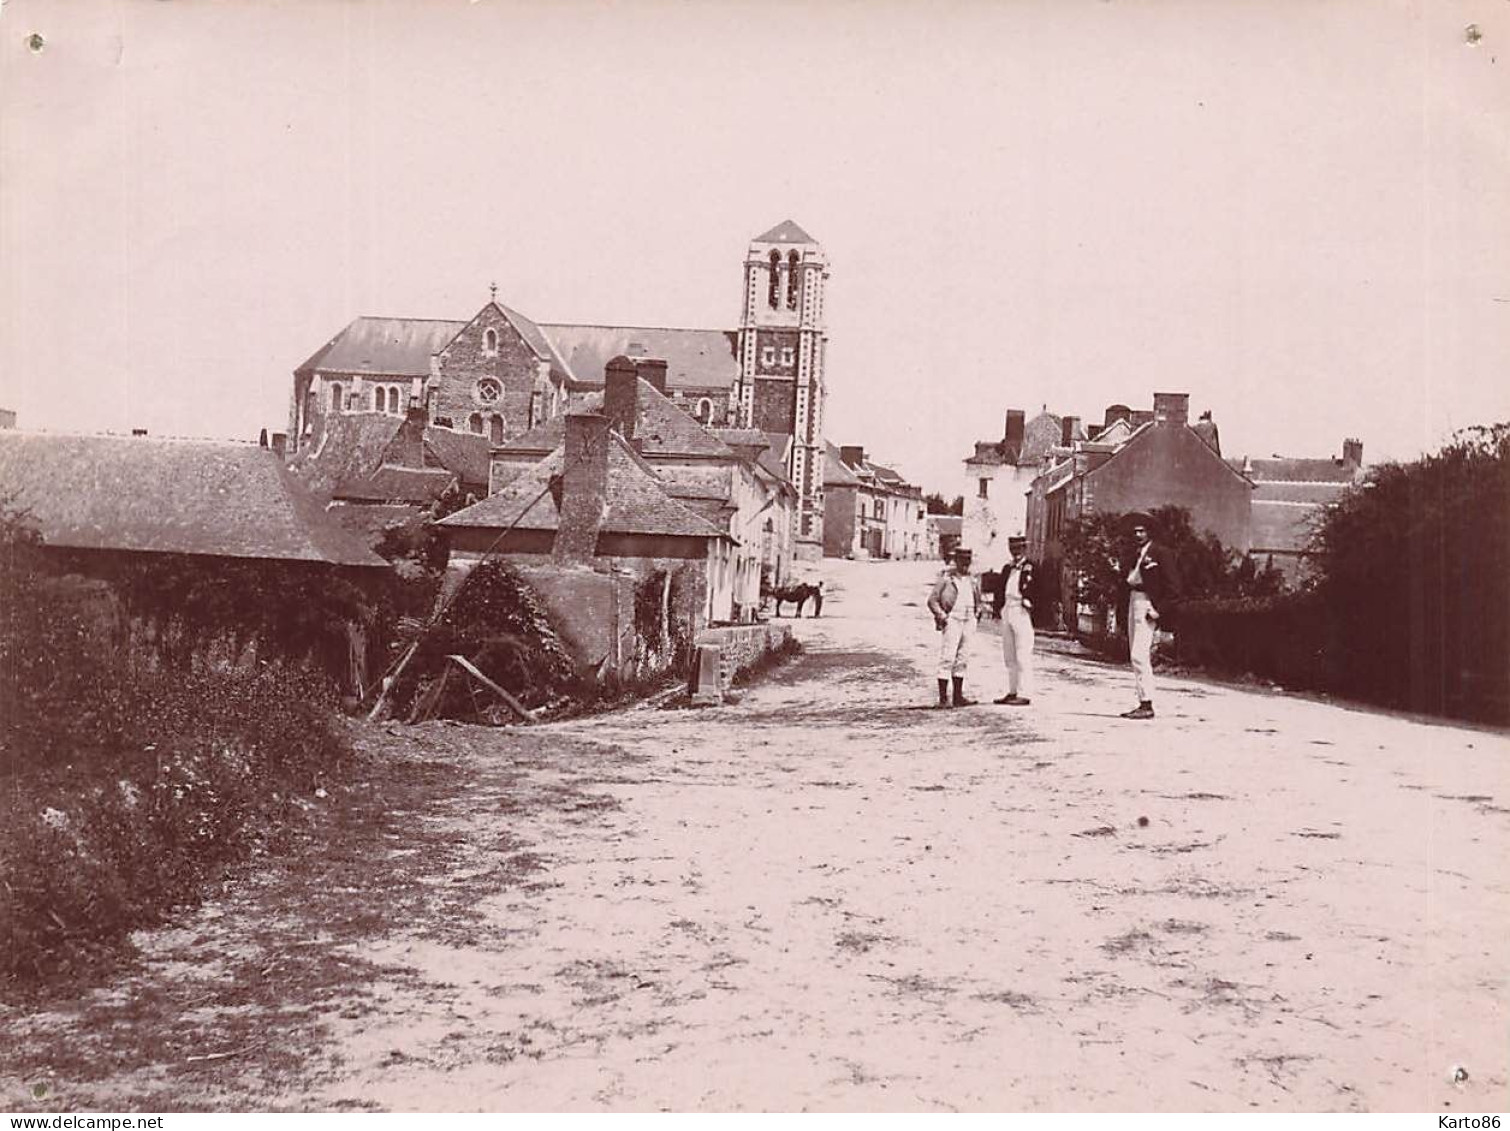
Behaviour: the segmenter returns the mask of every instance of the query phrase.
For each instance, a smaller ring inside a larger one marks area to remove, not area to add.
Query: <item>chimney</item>
[[[1007,429],[1001,440],[1001,454],[1015,464],[1022,453],[1022,435],[1027,429],[1027,415],[1018,408],[1008,408],[1007,413]]]
[[[1072,446],[1075,439],[1075,434],[1079,430],[1080,418],[1076,416],[1063,416],[1062,421],[1062,445],[1066,447]]]
[[[609,361],[605,368],[605,388],[602,414],[607,418],[608,424],[627,440],[633,441],[635,435],[638,413],[639,377],[635,362],[621,355]]]
[[[1100,424],[1090,424],[1087,429],[1087,439],[1094,442],[1104,429],[1104,425]]]
[[[1107,407],[1104,417],[1103,430],[1111,428],[1117,421],[1125,421],[1131,423],[1132,411],[1128,406],[1120,404],[1114,404]]]
[[[1154,420],[1158,423],[1168,423],[1183,426],[1188,424],[1189,393],[1159,393],[1155,392],[1154,397]]]
[[[287,449],[287,434],[279,432],[271,434],[271,445],[272,449],[280,460],[286,459]]]
[[[269,445],[269,437],[267,429],[265,427],[260,430],[259,439],[259,448],[266,449]]]
[[[1355,468],[1362,466],[1362,458],[1363,446],[1361,440],[1354,438],[1346,438],[1343,443],[1343,459],[1344,465]]]
[[[845,465],[855,466],[865,463],[865,454],[862,446],[841,446],[840,451],[841,460]]]
[[[133,428],[130,433],[134,437],[148,437],[148,430],[145,428]]]
[[[607,416],[598,414],[572,414],[565,417],[563,470],[560,476],[559,517],[553,552],[557,559],[584,561],[595,556],[597,540],[607,505],[607,465],[610,421]]]
[[[648,358],[634,360],[639,376],[653,386],[663,395],[667,395],[667,363],[664,359]]]

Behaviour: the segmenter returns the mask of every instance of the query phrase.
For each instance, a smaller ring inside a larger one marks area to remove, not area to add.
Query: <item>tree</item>
[[[941,493],[930,493],[925,495],[926,513],[937,515],[951,515],[962,516],[964,507],[963,496],[956,496],[951,502],[947,502]]]

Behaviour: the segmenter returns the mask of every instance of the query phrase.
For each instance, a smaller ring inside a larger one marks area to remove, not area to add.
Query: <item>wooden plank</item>
[[[505,689],[487,677],[470,661],[463,656],[452,654],[447,657],[454,662],[475,679],[499,696],[521,719],[532,722],[532,717],[520,701]]]

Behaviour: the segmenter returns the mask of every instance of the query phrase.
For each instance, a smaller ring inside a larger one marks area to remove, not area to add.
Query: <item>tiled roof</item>
[[[32,516],[48,544],[61,547],[177,553],[366,566],[385,565],[360,540],[329,518],[286,471],[275,453],[246,444],[133,437],[51,435],[0,430],[0,482]]]
[[[611,432],[607,460],[607,504],[601,528],[602,533],[710,537],[728,537],[725,533],[671,497],[666,488],[622,438]],[[550,478],[561,473],[564,463],[564,448],[558,448],[495,494],[440,521],[443,526],[502,530],[512,525],[519,530],[552,531],[559,529],[559,513],[549,488]]]
[[[826,443],[824,475],[824,486],[850,486],[857,487],[861,485],[861,480],[842,460],[839,449],[831,443]]]
[[[737,458],[732,450],[712,432],[695,421],[641,377],[638,389],[638,412],[634,438],[642,455],[649,457],[703,457],[733,460]],[[565,417],[557,416],[503,445],[501,451],[512,454],[545,453],[560,445],[564,439]],[[592,392],[582,396],[573,409],[579,412],[601,412],[603,408],[603,392]]]
[[[458,477],[452,472],[441,468],[416,469],[384,464],[366,476],[349,480],[343,483],[337,493],[341,499],[382,503],[429,503],[437,500]]]
[[[513,309],[495,301],[493,305],[503,313],[538,358],[549,362],[553,371],[559,378],[566,379],[572,377],[573,372],[569,364],[563,359],[556,346],[538,324]]]
[[[816,242],[798,225],[794,221],[787,219],[761,235],[757,236],[753,242],[768,243],[812,243]]]
[[[616,356],[667,361],[667,389],[730,389],[739,376],[738,333],[720,330],[556,324],[542,326],[579,383],[602,387],[606,364]]]
[[[1063,431],[1062,418],[1058,415],[1044,411],[1025,424],[1023,444],[1017,460],[1017,466],[1031,466],[1042,462],[1048,455],[1051,448],[1060,443]]]
[[[1357,469],[1336,459],[1320,458],[1296,458],[1275,457],[1248,460],[1249,476],[1256,482],[1297,482],[1348,483],[1352,481]],[[1244,459],[1227,461],[1239,469],[1244,466]]]
[[[1251,552],[1256,555],[1269,551],[1286,551],[1293,552],[1303,550],[1308,543],[1312,526],[1323,513],[1321,507],[1262,500],[1254,498],[1251,514]]]
[[[358,317],[300,366],[297,371],[315,370],[392,376],[429,377],[431,357],[468,323],[448,320]]]
[[[442,467],[454,473],[464,484],[485,485],[489,480],[491,441],[484,435],[434,426],[425,428],[424,440],[429,456]]]
[[[343,485],[364,479],[383,463],[385,453],[403,425],[403,417],[375,412],[331,414],[326,420],[324,432],[318,444],[301,449],[292,460],[291,470],[310,492],[328,498],[341,494]]]
[[[765,435],[769,446],[758,456],[757,463],[766,471],[789,485],[792,485],[787,472],[786,461],[792,437],[786,433],[767,432]]]
[[[962,532],[963,517],[959,516],[934,514],[928,516],[928,521],[932,523],[940,535],[952,535],[959,536]]]
[[[1322,506],[1334,501],[1350,486],[1350,482],[1258,481],[1253,496],[1254,502],[1279,502]]]

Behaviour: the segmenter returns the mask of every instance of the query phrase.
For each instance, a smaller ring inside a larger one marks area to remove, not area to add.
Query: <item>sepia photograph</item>
[[[19,1127],[80,1115],[234,1113],[1429,1113],[1455,1127],[1510,1107],[1510,2],[1469,0],[0,0],[0,1108]]]

